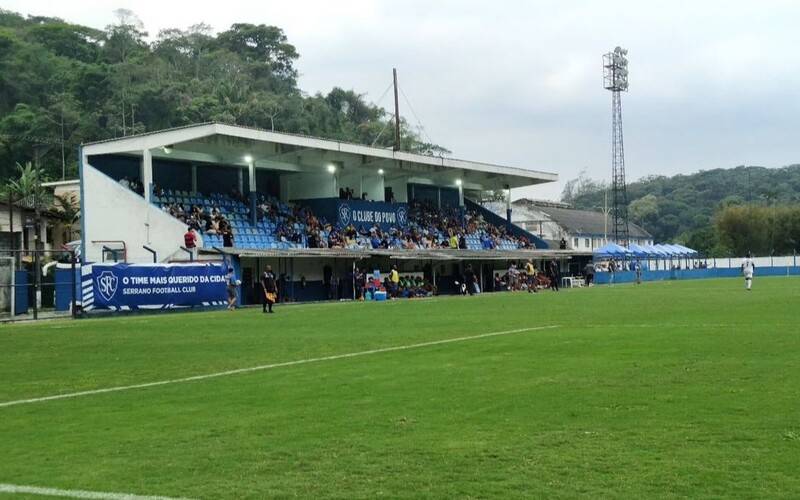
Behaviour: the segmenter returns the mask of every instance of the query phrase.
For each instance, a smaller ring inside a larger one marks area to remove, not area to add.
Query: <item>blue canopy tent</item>
[[[686,255],[691,256],[698,256],[699,254],[696,250],[689,248],[679,244],[674,244],[676,245],[671,245],[677,247],[685,252]]]
[[[593,251],[593,258],[625,258],[634,254],[631,251],[615,243],[610,243],[598,248]]]
[[[631,243],[633,244],[629,244],[628,249],[635,257],[642,258],[648,258],[651,256],[651,252],[644,247]]]

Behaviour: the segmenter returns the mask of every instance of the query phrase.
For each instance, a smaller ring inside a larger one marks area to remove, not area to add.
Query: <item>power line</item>
[[[409,99],[401,87],[400,91],[404,98],[412,114],[416,120],[418,126],[420,130],[431,145],[435,144],[429,135],[426,130],[414,109]]]

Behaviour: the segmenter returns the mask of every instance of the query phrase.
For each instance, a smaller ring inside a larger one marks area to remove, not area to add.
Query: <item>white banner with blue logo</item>
[[[342,228],[351,224],[357,228],[363,227],[367,229],[377,224],[383,230],[387,230],[392,227],[405,228],[408,223],[408,206],[404,203],[395,203],[375,202],[356,200],[348,200],[339,202],[337,210],[337,226]]]
[[[181,307],[223,305],[226,301],[226,267],[220,263],[186,264],[153,264],[95,263],[82,266],[81,273],[82,293],[84,310],[90,311],[94,309],[129,310],[150,309],[171,309]]]

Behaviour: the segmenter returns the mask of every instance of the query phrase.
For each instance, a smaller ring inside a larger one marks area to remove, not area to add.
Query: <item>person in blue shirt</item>
[[[226,278],[226,286],[228,298],[228,305],[227,309],[232,311],[236,309],[237,295],[237,288],[240,283],[236,278],[233,268],[229,266],[228,271]]]

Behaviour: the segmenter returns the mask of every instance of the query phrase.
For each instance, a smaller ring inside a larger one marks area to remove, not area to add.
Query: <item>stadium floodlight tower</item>
[[[628,69],[627,50],[618,46],[613,51],[603,55],[604,75],[604,88],[612,92],[612,150],[613,232],[616,243],[625,246],[629,243],[628,203],[626,188],[622,115],[621,92],[628,92]]]

